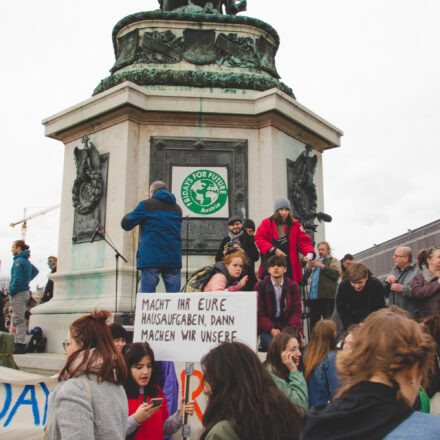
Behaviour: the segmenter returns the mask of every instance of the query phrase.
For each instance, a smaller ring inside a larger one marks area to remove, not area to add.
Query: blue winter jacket
[[[127,231],[132,230],[135,226],[140,225],[140,242],[137,257],[137,269],[152,268],[182,268],[181,253],[181,238],[182,210],[176,203],[175,196],[164,189],[158,189],[150,199],[140,202],[136,208],[131,212],[124,216],[121,222],[122,228]]]
[[[309,400],[309,407],[319,404],[326,404],[334,399],[334,396],[337,394],[340,383],[337,377],[336,362],[336,355],[334,351],[330,351],[325,359],[322,360],[315,368],[309,376],[307,380]]]
[[[18,254],[13,256],[13,264],[11,270],[11,275],[9,287],[9,294],[12,296],[19,292],[29,290],[29,285],[30,281],[36,277],[39,273],[38,269],[29,262],[30,252],[29,250],[25,250]]]

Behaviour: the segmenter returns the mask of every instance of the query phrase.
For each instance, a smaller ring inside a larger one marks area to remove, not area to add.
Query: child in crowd
[[[308,409],[308,396],[307,385],[303,375],[298,368],[301,356],[298,339],[286,333],[280,333],[273,338],[269,346],[266,360],[264,364],[274,380],[279,389],[285,393],[289,397],[292,402],[306,410]]]
[[[146,440],[162,440],[164,436],[173,434],[182,426],[183,408],[169,418],[166,399],[158,384],[158,370],[154,358],[154,354],[148,343],[133,343],[125,348],[124,355],[128,371],[128,379],[125,385],[128,400],[129,414],[126,433],[127,439]],[[189,414],[194,413],[194,401],[189,401],[185,407],[185,411]]]
[[[309,407],[319,404],[326,404],[334,398],[339,388],[340,384],[337,377],[336,364],[336,325],[333,321],[327,320],[320,320],[314,326],[309,343],[306,350],[304,361],[304,376],[307,382],[308,387]]]

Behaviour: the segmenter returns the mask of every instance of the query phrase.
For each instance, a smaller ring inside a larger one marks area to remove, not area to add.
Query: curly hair
[[[208,384],[210,389],[208,404],[203,417],[203,425],[204,429],[200,436],[201,440],[205,439],[212,428],[220,421],[228,420],[231,424],[238,437],[242,440],[298,440],[301,427],[301,418],[295,406],[283,392],[278,388],[268,372],[263,367],[257,355],[248,347],[241,343],[234,342],[222,344],[213,349],[201,359],[201,363],[204,376],[204,382]]]
[[[340,397],[353,386],[360,382],[369,380],[373,375],[382,374],[398,389],[399,387],[394,377],[400,371],[418,364],[420,374],[426,379],[432,367],[435,348],[435,344],[431,336],[424,333],[419,324],[400,313],[387,309],[381,309],[372,313],[365,319],[364,323],[353,332],[353,343],[350,350],[340,351],[337,355],[337,368],[343,381],[343,386],[336,397]]]

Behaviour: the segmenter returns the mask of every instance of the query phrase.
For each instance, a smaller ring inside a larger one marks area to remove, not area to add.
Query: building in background
[[[392,265],[392,258],[395,248],[402,246],[409,246],[412,250],[414,260],[419,250],[433,246],[440,245],[440,219],[413,230],[408,230],[408,232],[365,250],[358,253],[354,254],[355,260],[365,263],[373,274],[375,276],[383,280],[388,273]]]

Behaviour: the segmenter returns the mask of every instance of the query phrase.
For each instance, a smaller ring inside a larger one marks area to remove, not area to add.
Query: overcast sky
[[[299,102],[344,131],[341,148],[324,153],[325,210],[335,219],[326,229],[327,238],[339,258],[346,252],[356,252],[439,218],[438,180],[440,136],[440,94],[439,27],[440,3],[436,0],[371,0],[367,2],[353,1],[248,0],[248,11],[244,14],[267,21],[279,32],[281,43],[277,58],[277,67],[283,81],[292,88]],[[60,202],[63,159],[63,143],[44,137],[43,119],[88,98],[115,61],[110,34],[117,21],[130,13],[158,8],[157,0],[108,1],[104,2],[79,0],[72,2],[50,0],[28,1],[22,2],[0,2],[2,54],[1,70],[2,144],[0,166],[1,203],[0,220],[0,245],[1,275],[8,275],[12,260],[10,250],[12,241],[21,237],[19,228],[11,229],[9,224],[22,218],[25,206],[31,213]],[[31,246],[32,260],[40,269],[39,285],[46,283],[48,255],[57,254],[59,210],[29,221],[27,240]]]

